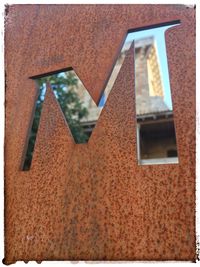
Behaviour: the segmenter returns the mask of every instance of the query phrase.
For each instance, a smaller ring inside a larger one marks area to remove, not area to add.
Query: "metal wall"
[[[7,8],[5,40],[6,98],[5,177],[5,263],[9,264],[19,260],[189,260],[195,261],[195,228],[195,8],[182,5],[13,5]],[[167,31],[166,40],[179,159],[179,164],[141,166],[137,165],[136,146],[136,122],[134,90],[134,48],[130,49],[88,144],[75,144],[61,112],[60,108],[50,88],[48,90],[41,117],[31,169],[25,173],[21,170],[29,129],[31,124],[37,92],[34,82],[30,77],[63,69],[72,66],[93,98],[97,102],[105,86],[128,30],[174,21],[179,19],[182,24]]]

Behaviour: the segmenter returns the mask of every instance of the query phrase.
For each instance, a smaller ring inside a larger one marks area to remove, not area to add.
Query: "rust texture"
[[[26,261],[61,260],[195,260],[195,90],[195,10],[182,5],[12,5],[9,9],[6,19],[5,51],[6,61],[6,126],[5,149],[5,257],[4,262],[8,264],[20,260]],[[166,36],[168,58],[179,158],[179,165],[165,165],[138,166],[136,154],[136,130],[134,90],[134,61],[133,48],[128,52],[124,63],[88,144],[80,145],[75,144],[56,100],[50,87],[45,100],[30,171],[20,171],[37,92],[33,81],[29,77],[59,70],[72,66],[97,103],[128,31],[129,30],[180,19],[181,25],[167,31]]]

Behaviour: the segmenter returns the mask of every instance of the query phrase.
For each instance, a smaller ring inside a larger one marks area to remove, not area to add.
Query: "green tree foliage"
[[[39,86],[40,91],[36,106],[35,114],[31,131],[29,139],[28,149],[26,155],[24,166],[24,170],[29,169],[31,162],[35,144],[37,132],[39,125],[40,118],[42,110],[42,105],[44,101],[46,88],[46,83],[50,83],[50,84],[59,103],[73,136],[76,143],[84,143],[88,141],[88,137],[85,133],[81,124],[81,119],[86,118],[88,114],[87,108],[83,106],[83,104],[79,97],[77,93],[78,88],[77,83],[78,85],[78,80],[73,71],[70,71],[56,74],[38,79],[37,82]]]

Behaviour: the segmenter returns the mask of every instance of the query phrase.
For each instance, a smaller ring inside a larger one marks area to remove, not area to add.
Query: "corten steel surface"
[[[182,5],[13,5],[7,9],[5,42],[6,54],[6,126],[5,151],[5,257],[4,262],[8,264],[20,260],[189,260],[195,261],[195,90],[195,10]],[[56,100],[50,88],[44,103],[31,169],[26,172],[21,171],[28,133],[31,124],[37,92],[34,82],[30,77],[63,69],[72,66],[96,102],[97,102],[103,90],[128,30],[168,22],[180,19],[181,25],[168,30],[166,36],[168,59],[178,148],[179,164],[138,166],[136,155],[136,121],[134,91],[134,48],[130,49],[88,144],[75,144]]]

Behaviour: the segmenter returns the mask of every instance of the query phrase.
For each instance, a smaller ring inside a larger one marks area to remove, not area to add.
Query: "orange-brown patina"
[[[8,264],[20,260],[141,260],[196,260],[195,231],[195,9],[182,5],[14,5],[8,7],[6,18],[5,46],[6,88],[6,126],[5,149],[5,257],[4,262]],[[44,105],[30,171],[24,172],[21,169],[37,93],[34,82],[31,77],[72,67],[76,72],[95,101],[99,100],[125,38],[128,30],[168,22],[180,19],[181,25],[166,31],[166,41],[179,160],[179,164],[139,166],[137,162],[136,149],[136,121],[134,91],[134,51],[133,46],[129,51],[104,108],[88,143],[83,145],[75,144],[59,106],[49,87]]]

